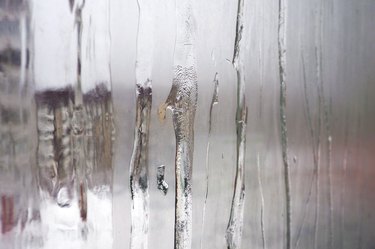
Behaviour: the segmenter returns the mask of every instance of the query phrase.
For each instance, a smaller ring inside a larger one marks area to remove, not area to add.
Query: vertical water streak
[[[259,42],[259,69],[260,85],[259,100],[260,105],[259,108],[259,119],[263,118],[262,117],[263,109],[263,99],[264,77],[264,53],[263,49],[264,33],[264,23],[262,23],[260,38],[261,36],[261,42]],[[264,223],[264,211],[265,207],[264,198],[263,188],[261,175],[260,162],[260,155],[261,154],[257,153],[257,159],[258,181],[259,189],[261,200],[261,208],[260,213],[261,227],[262,245],[263,249],[267,248],[266,241]],[[265,10],[265,3],[263,2],[262,1],[261,16],[264,16]]]
[[[341,183],[343,187],[341,189],[341,210],[340,214],[341,220],[340,219],[341,225],[341,235],[340,235],[343,239],[343,237],[345,233],[345,226],[344,219],[346,216],[345,202],[344,201],[346,200],[347,196],[346,180],[348,176],[347,172],[349,148],[349,121],[348,117],[349,111],[347,110],[345,114],[344,139],[344,144],[343,142],[344,152],[342,164],[343,169],[342,170],[343,178],[342,176],[342,181]],[[342,239],[341,241],[341,248],[344,248],[344,243]]]
[[[233,196],[232,200],[230,216],[226,231],[226,240],[228,249],[235,249],[240,248],[241,244],[243,224],[243,219],[245,196],[245,181],[244,176],[246,141],[247,109],[245,99],[245,85],[244,72],[241,55],[242,41],[244,19],[243,15],[244,7],[244,0],[239,0],[238,3],[234,52],[232,62],[233,66],[236,71],[237,81],[237,96],[236,125],[237,141],[236,148],[237,152],[236,165],[236,170]]]
[[[321,171],[320,167],[320,163],[321,145],[320,140],[322,133],[321,134],[322,118],[322,111],[324,108],[323,104],[324,96],[323,86],[322,71],[322,62],[321,64],[322,56],[321,44],[322,36],[322,31],[321,27],[322,23],[322,1],[318,0],[316,3],[315,12],[315,21],[314,25],[315,29],[314,45],[315,49],[315,63],[316,63],[315,67],[317,84],[318,94],[318,132],[317,137],[318,141],[317,148],[317,168],[316,191],[316,211],[314,225],[314,231],[315,235],[314,244],[314,248],[317,248],[318,242],[319,217],[320,213],[320,188],[319,182]]]
[[[176,2],[176,27],[177,31],[174,55],[174,76],[171,90],[165,103],[160,106],[159,111],[159,118],[165,118],[165,108],[169,108],[172,112],[172,116],[175,133],[176,141],[175,172],[176,189],[175,198],[175,226],[174,249],[190,249],[192,244],[192,174],[194,143],[194,123],[198,94],[198,87],[196,67],[195,46],[195,34],[196,30],[194,17],[192,7],[192,0],[180,0]]]
[[[38,131],[37,162],[39,174],[38,182],[42,197],[42,202],[46,199],[52,199],[61,207],[65,207],[70,206],[74,194],[73,185],[74,176],[73,167],[71,159],[71,132],[70,125],[73,97],[73,93],[71,85],[75,82],[76,57],[75,48],[74,17],[71,12],[67,1],[59,0],[53,3],[45,0],[31,2],[32,17],[33,45],[33,74],[36,91],[35,98],[37,109],[37,127]]]
[[[332,180],[332,136],[328,135],[327,141],[328,151],[328,186],[329,190],[328,195],[329,217],[329,243],[330,249],[334,249],[334,240],[333,225],[334,227],[333,220],[333,210],[332,197],[333,193]],[[328,124],[327,130],[331,135],[329,126]]]
[[[136,110],[136,124],[134,144],[130,167],[130,185],[132,202],[131,215],[132,218],[130,247],[135,249],[138,248],[147,248],[148,240],[149,206],[148,179],[148,142],[151,105],[152,98],[151,87],[144,88],[141,86],[137,85]]]
[[[322,87],[321,85],[322,92],[322,96],[324,112],[323,111],[324,116],[325,128],[327,135],[327,154],[328,176],[328,195],[329,217],[329,243],[330,249],[334,248],[334,240],[333,225],[334,227],[333,220],[333,210],[332,197],[333,193],[332,180],[332,139],[333,141],[331,130],[331,123],[330,125],[328,106],[325,100],[324,90],[323,85],[323,78],[322,81]],[[322,62],[319,63],[322,64]]]
[[[257,161],[258,179],[259,188],[261,200],[261,228],[262,240],[262,244],[264,249],[266,248],[265,232],[264,225],[264,200],[263,187],[261,179],[260,166],[260,156],[258,152],[257,157]]]
[[[286,55],[287,15],[287,0],[279,0],[278,31],[278,51],[279,67],[280,89],[280,123],[281,135],[282,157],[284,168],[285,201],[286,209],[286,248],[289,249],[291,248],[291,201],[289,172],[288,149],[287,129],[286,110]]]
[[[315,26],[315,37],[314,44],[315,42],[316,64],[316,70],[319,92],[319,125],[324,125],[326,139],[327,153],[328,187],[329,188],[328,193],[329,219],[329,245],[331,249],[333,248],[334,239],[333,234],[333,217],[332,194],[332,171],[331,167],[332,149],[332,143],[331,128],[329,119],[329,115],[328,106],[326,102],[324,86],[323,73],[323,18],[323,7],[324,1],[318,0],[316,5]],[[316,228],[315,246],[317,246],[317,236],[318,224],[316,224],[315,230]],[[317,202],[318,215],[319,213],[319,199]],[[320,155],[320,147],[318,152]],[[317,193],[318,197],[320,195]]]
[[[72,128],[72,139],[73,159],[73,163],[75,172],[76,182],[76,192],[78,196],[79,200],[80,216],[82,221],[86,221],[87,217],[87,193],[86,170],[85,162],[84,145],[85,119],[85,114],[81,103],[77,105],[77,97],[76,100],[75,105],[73,108],[73,112],[71,124]]]
[[[77,34],[77,81],[75,87],[75,98],[72,119],[72,128],[73,134],[72,138],[73,158],[73,163],[76,176],[76,193],[78,197],[81,221],[86,222],[87,218],[87,191],[86,168],[84,148],[85,144],[85,126],[86,116],[83,107],[82,85],[81,78],[82,69],[81,65],[82,59],[82,10],[85,5],[85,0],[80,1],[82,2],[76,1],[70,6],[75,13],[75,26]]]
[[[110,1],[94,0],[87,1],[80,0],[75,2],[75,8],[76,26],[78,34],[78,59],[77,72],[79,81],[76,90],[80,94],[76,96],[76,115],[84,117],[83,128],[83,147],[84,163],[77,172],[81,174],[76,184],[77,194],[80,200],[81,210],[80,208],[81,219],[85,222],[81,231],[89,244],[98,248],[112,248],[113,236],[112,197],[113,175],[112,155],[115,130],[113,116],[113,109],[111,87],[110,60]]]
[[[151,79],[152,67],[153,41],[151,30],[153,30],[152,1],[148,0],[138,0],[139,15],[138,22],[137,44],[136,63],[136,113],[135,130],[133,150],[130,165],[130,185],[132,202],[131,211],[131,228],[130,249],[148,249],[149,214],[149,193],[148,188],[149,184],[148,175],[148,147],[150,119],[152,100],[152,86]]]
[[[358,115],[357,127],[358,133],[357,137],[359,138],[357,148],[363,151],[363,154],[358,152],[356,161],[361,165],[360,170],[362,176],[366,175],[365,167],[371,164],[367,156],[369,146],[364,146],[363,130],[370,131],[369,127],[366,122],[366,118],[362,117],[367,114],[369,109],[368,106],[368,101],[369,91],[367,91],[359,106],[364,106],[363,113],[357,109]],[[359,248],[363,248],[366,243],[364,232],[366,230],[364,224],[366,224],[365,220],[366,208],[365,201],[366,203],[366,191],[368,188],[368,182],[366,179],[360,178],[359,181],[360,182],[359,187],[359,210],[360,214],[358,234],[358,242]],[[368,89],[367,85],[368,83],[367,81],[361,89]]]
[[[81,25],[77,25],[79,29],[79,61],[78,70],[81,71],[79,89],[82,93],[82,103],[85,116],[85,137],[86,177],[89,191],[99,198],[103,203],[111,200],[112,176],[112,145],[114,137],[113,109],[111,87],[110,62],[110,49],[109,1],[94,0],[86,1],[80,0],[78,6],[76,15],[77,21],[81,15]]]
[[[258,60],[259,66],[259,74],[260,82],[259,101],[259,105],[260,103],[259,110],[259,116],[260,120],[262,118],[263,108],[263,99],[264,79],[264,71],[265,55],[264,51],[265,51],[263,47],[263,43],[265,39],[265,30],[264,25],[265,27],[264,21],[263,21],[260,33],[260,37],[261,41],[259,43],[259,62]],[[265,15],[265,3],[266,2],[262,1],[262,6],[260,15],[263,16]]]
[[[84,144],[85,166],[84,170],[85,176],[85,183],[87,187],[83,185],[77,186],[82,200],[87,200],[87,220],[88,236],[87,240],[93,245],[94,244],[99,248],[112,247],[113,240],[112,197],[113,176],[112,155],[114,136],[113,108],[112,103],[112,94],[105,84],[101,84],[93,89],[83,94],[83,111],[85,116],[84,137]],[[85,230],[82,231],[86,234]]]
[[[208,139],[206,151],[206,188],[204,202],[202,214],[202,222],[201,239],[200,248],[204,247],[203,246],[204,231],[205,221],[205,217],[209,187],[209,160],[210,146],[210,142],[212,126],[212,116],[213,108],[218,102],[218,88],[219,84],[218,77],[218,73],[216,73],[214,79],[214,89],[210,107],[209,114],[209,118]]]
[[[305,113],[307,120],[307,124],[310,132],[312,151],[313,161],[314,167],[313,174],[310,185],[307,199],[304,204],[306,208],[310,202],[313,190],[313,183],[315,183],[316,198],[317,204],[319,201],[319,194],[320,190],[319,186],[320,152],[320,147],[321,125],[321,115],[320,100],[321,98],[319,90],[319,84],[317,83],[318,103],[318,126],[315,130],[313,126],[312,115],[310,108],[310,103],[308,95],[309,91],[307,81],[305,60],[302,51],[301,55],[302,73],[302,79],[304,87]],[[306,218],[306,210],[303,214],[302,224],[298,230],[294,247],[297,248],[299,247],[299,242],[301,237],[302,231],[304,227]],[[316,226],[318,219],[318,208],[316,208],[315,212],[314,230],[316,230]],[[319,75],[317,78],[318,83],[319,83]],[[303,51],[303,48],[300,49]]]

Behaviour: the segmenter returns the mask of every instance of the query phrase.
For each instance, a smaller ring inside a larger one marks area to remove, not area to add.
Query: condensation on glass
[[[375,108],[375,34],[372,17],[375,12],[375,2],[370,0],[279,0],[228,1],[170,0],[161,1],[141,0],[0,0],[0,248],[54,249],[63,248],[130,248],[135,249],[158,248],[229,248],[313,248],[346,249],[375,247],[375,197],[374,188]]]

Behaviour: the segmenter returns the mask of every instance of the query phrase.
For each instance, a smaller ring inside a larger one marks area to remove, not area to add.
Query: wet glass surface
[[[131,1],[109,0],[0,0],[0,248],[91,248],[184,248],[344,248],[375,248],[375,194],[373,190],[375,136],[373,131],[375,126],[375,33],[373,26],[374,0],[332,0],[279,0],[229,1],[223,0]]]

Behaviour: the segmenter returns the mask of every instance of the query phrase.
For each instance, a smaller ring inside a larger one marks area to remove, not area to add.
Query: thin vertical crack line
[[[363,188],[365,181],[365,180],[358,179],[360,180],[358,186],[358,195],[359,199],[358,204],[360,219],[359,217],[358,230],[357,228],[358,233],[357,238],[358,236],[358,248],[362,249],[363,238],[362,233],[363,235],[363,222],[364,210],[363,199],[364,197],[363,192]],[[358,151],[362,151],[361,148],[363,148],[361,136],[361,131],[364,129],[361,129],[361,115],[359,110],[358,112],[357,125],[357,144],[356,148],[358,148],[355,161],[356,161],[357,165],[361,165],[359,169],[359,175],[363,175],[363,163],[359,163],[361,156],[360,156]]]
[[[344,130],[344,153],[342,165],[343,167],[342,171],[343,169],[342,176],[343,174],[341,185],[342,183],[341,194],[341,215],[340,219],[341,235],[339,235],[343,238],[345,231],[344,216],[345,218],[345,210],[346,190],[347,169],[348,150],[349,134],[349,118],[348,120],[349,113],[348,108],[345,113],[345,118],[344,125],[345,123]],[[341,248],[343,248],[343,240],[340,240],[341,244]]]
[[[262,118],[263,104],[263,98],[264,76],[264,61],[263,50],[264,28],[264,22],[262,23],[261,32],[261,42],[259,42],[259,57],[260,77],[260,101],[259,114],[259,118]],[[257,161],[258,179],[259,191],[261,199],[261,211],[260,209],[261,215],[260,213],[262,243],[263,249],[267,248],[266,247],[265,233],[264,224],[264,205],[265,207],[263,189],[261,177],[260,166],[260,156],[258,152],[257,154]],[[264,16],[264,11],[265,6],[264,1],[262,1],[261,16]]]
[[[360,188],[360,213],[359,234],[360,238],[359,239],[359,249],[365,248],[367,243],[363,237],[363,230],[364,230],[363,226],[368,222],[364,220],[366,213],[366,208],[365,201],[367,201],[367,198],[365,198],[365,192],[368,188],[368,181],[366,181],[366,176],[365,172],[368,165],[370,165],[370,161],[368,156],[370,151],[370,146],[363,146],[363,133],[359,132],[357,135],[357,139],[359,139],[361,143],[359,148],[359,152],[362,152],[364,155],[360,157],[363,161],[361,164],[360,173],[363,177]],[[365,84],[364,89],[366,93],[363,99],[363,104],[359,106],[364,106],[363,114],[361,116],[359,111],[358,113],[359,117],[365,115],[369,113],[368,96],[369,98],[368,83],[367,79]],[[358,129],[361,131],[369,131],[370,129],[366,120],[364,120],[362,129]],[[358,128],[360,128],[360,124],[358,124]]]
[[[111,84],[111,92],[112,90],[113,75],[112,66],[112,36],[112,27],[111,23],[112,11],[112,7],[113,1],[109,1],[107,2],[108,12],[108,17],[107,21],[108,29],[108,49],[109,53],[108,56],[109,58],[108,63],[109,81]],[[112,147],[111,149],[113,154],[113,146],[116,139],[116,128],[115,123],[113,115],[111,118],[111,122],[112,128],[111,126],[112,131],[111,133]],[[115,177],[115,170],[112,170],[111,179],[112,179],[112,183],[113,185],[113,180]],[[111,208],[112,214],[112,218],[113,220],[113,215],[115,212],[115,205],[110,205],[113,207]],[[110,197],[112,201],[114,196],[113,190],[113,186],[111,186],[112,189]],[[112,104],[111,102],[112,106],[111,108],[113,113],[113,102]],[[114,230],[114,224],[112,224],[112,230]]]
[[[321,132],[322,122],[322,107],[323,109],[322,103],[324,96],[324,92],[322,91],[323,83],[322,77],[321,58],[321,41],[322,7],[322,1],[318,0],[315,13],[315,37],[314,41],[315,45],[315,61],[316,77],[318,93],[318,133],[317,137],[318,141],[317,150],[318,159],[317,161],[318,165],[317,170],[316,193],[316,207],[314,225],[314,235],[315,233],[314,242],[314,248],[317,249],[318,237],[319,222],[320,208],[320,186],[319,188],[320,164],[321,144],[320,142],[322,131]]]
[[[208,135],[208,139],[206,151],[206,187],[205,196],[202,215],[202,224],[201,235],[200,248],[202,249],[203,247],[204,230],[205,224],[205,218],[207,202],[209,189],[209,164],[210,142],[212,126],[212,118],[213,108],[218,102],[218,87],[219,83],[218,78],[218,73],[216,73],[214,79],[214,89],[210,107],[209,114],[209,122]]]
[[[333,210],[332,197],[333,193],[332,180],[332,138],[330,130],[330,128],[327,128],[329,134],[327,139],[328,149],[328,183],[329,191],[328,195],[329,213],[329,236],[330,248],[333,249],[334,247],[333,242],[334,244],[333,225]]]
[[[304,204],[305,208],[303,215],[302,223],[299,228],[297,233],[296,240],[296,241],[293,247],[297,249],[299,245],[299,242],[302,231],[305,224],[307,208],[310,202],[312,194],[313,185],[314,181],[317,186],[318,180],[318,178],[317,173],[319,165],[318,158],[317,149],[319,146],[319,137],[318,140],[317,145],[316,145],[314,140],[315,136],[315,130],[314,132],[311,116],[310,104],[308,96],[308,92],[305,61],[304,59],[303,52],[301,52],[302,73],[303,79],[304,90],[305,108],[305,113],[307,120],[310,133],[312,148],[313,160],[314,166],[313,177],[312,177],[310,185],[307,199]],[[301,48],[301,51],[303,51],[303,48]]]
[[[259,98],[260,102],[259,111],[259,118],[263,117],[262,116],[263,108],[263,98],[264,78],[264,56],[263,52],[264,52],[263,48],[264,36],[264,18],[262,21],[260,40],[261,39],[259,43],[259,62],[258,60],[260,71],[259,69],[260,83],[260,91]],[[262,1],[261,16],[264,17],[265,7],[264,1]]]
[[[320,1],[318,31],[319,37],[317,50],[317,54],[319,57],[318,62],[318,66],[320,74],[320,86],[322,102],[323,112],[323,119],[327,137],[326,141],[327,147],[327,153],[328,175],[328,187],[329,189],[328,194],[329,216],[329,244],[331,249],[333,249],[333,243],[334,239],[333,230],[333,218],[332,195],[332,171],[331,167],[332,159],[331,161],[332,155],[332,140],[330,123],[329,118],[328,107],[325,98],[325,94],[323,76],[323,58],[322,53],[323,53],[322,49],[323,43],[323,19],[322,21],[323,15],[323,1]]]
[[[263,248],[266,248],[265,232],[264,225],[264,199],[263,188],[261,179],[260,166],[260,157],[258,152],[257,154],[257,162],[258,178],[258,182],[261,199],[261,217],[260,215],[261,221],[261,228],[262,242]]]
[[[228,249],[237,249],[241,247],[242,234],[245,197],[245,163],[246,139],[247,109],[245,99],[245,80],[243,72],[243,65],[240,51],[242,46],[243,24],[243,20],[244,0],[239,0],[238,3],[236,29],[235,43],[232,64],[236,72],[237,80],[237,101],[236,120],[235,118],[237,138],[236,151],[236,169],[233,194],[230,216],[225,235]]]
[[[149,206],[148,151],[150,119],[152,100],[152,84],[151,79],[153,46],[152,39],[147,33],[152,27],[152,11],[151,1],[145,0],[138,0],[137,2],[139,11],[137,37],[136,60],[135,70],[136,76],[136,114],[134,140],[133,150],[129,169],[130,173],[129,179],[131,194],[131,226],[130,249],[148,249],[149,213]]]
[[[333,248],[333,243],[334,239],[333,232],[333,218],[332,195],[332,171],[331,167],[332,147],[332,140],[330,123],[329,118],[328,107],[325,99],[325,95],[323,75],[323,48],[322,50],[323,42],[323,5],[324,1],[319,0],[316,13],[316,21],[317,19],[316,28],[316,42],[317,74],[318,80],[320,84],[320,91],[321,103],[323,111],[323,120],[327,138],[326,140],[327,150],[328,177],[328,187],[329,189],[328,194],[329,216],[329,245],[331,249]]]
[[[290,183],[288,155],[287,127],[286,114],[286,36],[287,14],[287,9],[286,0],[279,0],[278,32],[278,48],[279,66],[280,88],[280,116],[281,136],[282,156],[284,167],[284,180],[285,190],[286,212],[286,248],[289,249],[291,248],[291,204]]]
[[[329,154],[328,152],[329,158],[328,164],[329,168],[329,198],[330,216],[330,236],[331,248],[334,248],[334,231],[333,210],[332,195],[333,197],[332,172],[332,139],[330,124],[328,129],[329,131],[328,144]]]

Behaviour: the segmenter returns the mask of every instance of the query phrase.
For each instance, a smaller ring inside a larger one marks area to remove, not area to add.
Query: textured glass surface
[[[375,35],[374,24],[375,2],[371,0],[55,0],[0,0],[0,248],[56,249],[127,248],[137,249],[156,248],[229,248],[291,248],[332,249],[375,248],[375,132]]]

